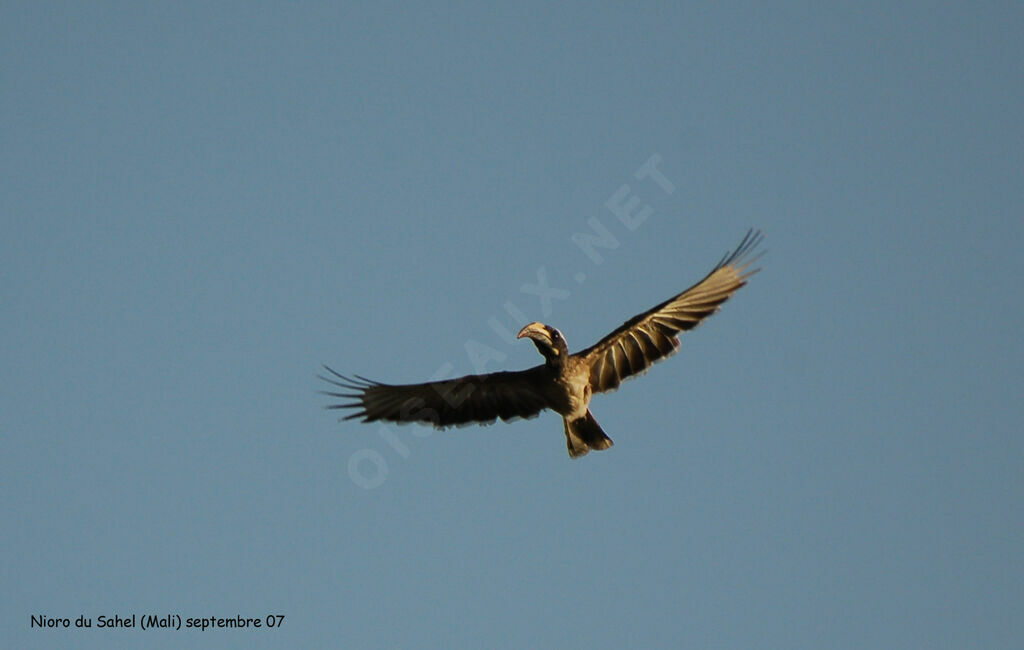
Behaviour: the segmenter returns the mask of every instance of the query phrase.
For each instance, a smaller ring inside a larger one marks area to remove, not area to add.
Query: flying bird
[[[711,315],[758,271],[749,267],[760,255],[750,257],[764,236],[751,229],[733,252],[727,254],[700,282],[631,319],[593,345],[572,355],[560,330],[537,321],[523,327],[517,338],[531,338],[545,363],[525,370],[497,372],[418,384],[394,385],[373,381],[360,376],[347,377],[324,365],[332,377],[319,377],[346,392],[322,391],[328,396],[349,400],[326,408],[355,410],[342,419],[362,418],[362,422],[387,421],[399,423],[418,422],[441,429],[451,426],[535,417],[546,408],[562,415],[569,456],[576,459],[592,450],[604,450],[614,445],[588,409],[593,394],[614,391],[624,380],[646,372],[652,364],[674,354],[680,346],[678,335],[697,326]]]

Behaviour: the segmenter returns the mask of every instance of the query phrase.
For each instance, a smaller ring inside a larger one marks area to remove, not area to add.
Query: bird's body
[[[552,403],[552,409],[567,418],[576,418],[584,416],[588,409],[592,394],[592,390],[589,384],[589,368],[579,359],[570,357],[568,363],[560,370],[555,384],[557,389],[551,392],[555,394]]]
[[[546,363],[522,371],[489,373],[420,384],[398,385],[383,384],[359,377],[349,378],[326,368],[334,376],[321,378],[351,393],[327,392],[331,396],[355,400],[328,408],[359,409],[344,419],[362,417],[364,421],[420,422],[443,428],[449,426],[533,417],[546,408],[562,415],[568,450],[572,458],[613,446],[588,408],[593,394],[615,390],[623,380],[643,373],[654,363],[671,355],[679,348],[678,334],[693,328],[717,310],[756,270],[749,271],[749,254],[761,240],[760,233],[748,232],[741,244],[696,285],[628,321],[593,346],[571,355],[561,331],[537,321],[522,328],[517,338],[531,338]]]

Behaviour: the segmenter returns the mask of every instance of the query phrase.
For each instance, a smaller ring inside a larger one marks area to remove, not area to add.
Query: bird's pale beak
[[[520,339],[526,337],[535,338],[537,335],[545,340],[550,340],[550,337],[544,324],[539,322],[533,322],[524,327],[516,337]]]

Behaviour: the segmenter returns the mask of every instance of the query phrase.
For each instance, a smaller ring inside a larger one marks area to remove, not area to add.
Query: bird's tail
[[[612,440],[607,436],[589,410],[585,416],[573,420],[563,418],[569,456],[575,458],[585,455],[591,450],[602,450],[610,448],[613,444]]]

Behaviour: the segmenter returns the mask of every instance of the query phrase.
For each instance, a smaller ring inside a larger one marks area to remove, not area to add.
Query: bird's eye
[[[552,339],[555,340],[559,340],[561,337],[560,333],[556,330],[552,332]]]

